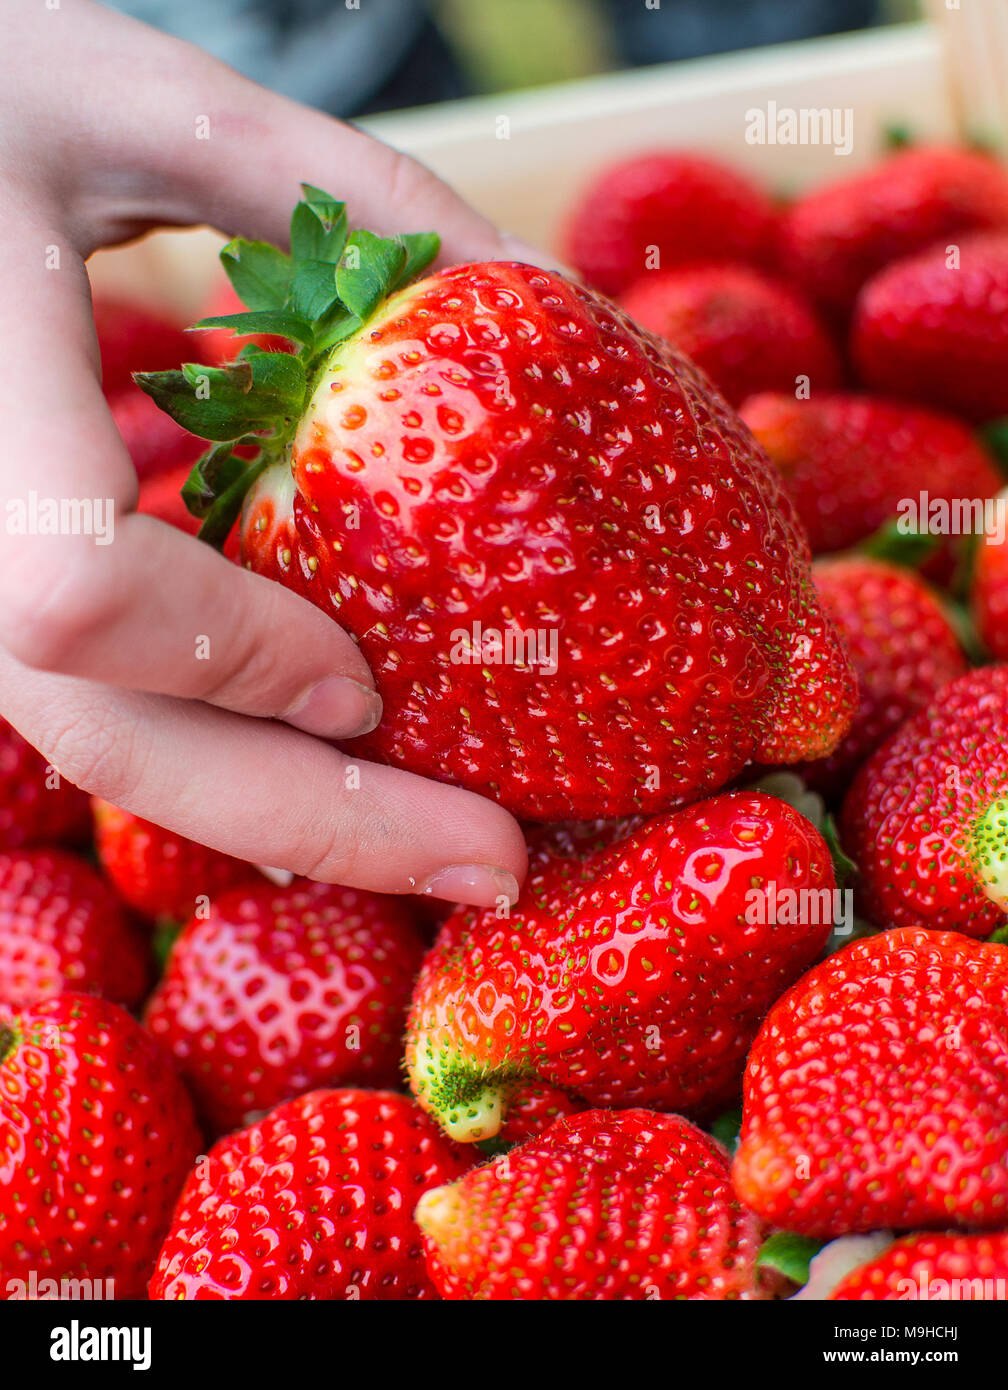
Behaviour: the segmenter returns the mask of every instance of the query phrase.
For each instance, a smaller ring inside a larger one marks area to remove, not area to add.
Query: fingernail
[[[354,738],[370,732],[380,723],[382,715],[382,701],[376,691],[348,677],[334,676],[322,680],[300,697],[282,717],[288,723],[301,730],[317,736],[329,738]]]
[[[443,868],[430,877],[419,889],[422,894],[476,907],[492,907],[503,897],[512,904],[518,899],[519,887],[516,878],[507,871],[484,865],[454,865]]]

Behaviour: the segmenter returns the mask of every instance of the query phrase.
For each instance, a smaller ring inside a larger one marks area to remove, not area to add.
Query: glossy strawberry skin
[[[764,393],[745,401],[740,414],[778,469],[808,534],[814,555],[852,548],[898,515],[899,504],[907,498],[918,504],[922,489],[932,499],[993,498],[1002,484],[994,459],[962,422],[946,415],[886,398],[848,393],[814,394],[809,400],[796,400],[793,394]]]
[[[1000,163],[988,156],[960,148],[924,147],[895,154],[854,178],[830,183],[797,199],[781,217],[778,262],[782,270],[833,315],[843,318],[850,310],[863,283],[889,263],[970,231],[1008,226],[1008,176]]]
[[[718,1143],[681,1118],[638,1109],[613,1112],[594,1110],[565,1119],[500,1159],[470,1172],[452,1186],[429,1192],[418,1205],[417,1220],[424,1233],[429,1269],[443,1296],[451,1300],[560,1300],[749,1299],[757,1297],[755,1259],[759,1244],[759,1224],[740,1205],[731,1187],[727,1156]]]
[[[164,974],[145,1011],[145,1025],[171,1051],[206,1123],[217,1134],[236,1127],[252,1112],[262,1113],[288,1098],[323,1085],[397,1086],[406,1009],[424,951],[423,939],[400,900],[354,889],[300,880],[283,889],[264,881],[217,897],[207,916],[191,920],[173,945]]]
[[[140,1005],[152,978],[149,944],[127,916],[117,897],[87,862],[68,852],[56,849],[27,849],[0,853],[0,999],[11,1008],[25,1008],[47,997],[66,992],[93,993],[130,1008]]]
[[[116,1298],[142,1298],[175,1202],[201,1141],[188,1097],[167,1056],[133,1019],[115,1004],[81,995],[65,994],[18,1014],[4,1005],[0,1022],[0,1039],[6,1051],[0,1066],[0,1179],[6,1195],[0,1211],[0,1289],[11,1295],[10,1280],[29,1277],[113,1279]]]
[[[867,557],[849,556],[815,562],[812,573],[821,599],[851,659],[859,681],[860,703],[852,728],[836,750],[828,758],[802,766],[800,773],[806,784],[830,796],[845,791],[856,771],[910,716],[927,704],[946,684],[967,672],[967,662],[955,630],[932,589],[913,571]]]
[[[173,367],[179,360],[188,360],[191,355],[192,341],[180,325],[143,306],[99,294],[93,301],[93,313],[100,351],[103,391],[110,397],[120,391],[133,389],[133,371]]]
[[[960,1226],[980,1228],[1004,1226],[1008,1209],[1008,947],[971,941],[960,935],[906,927],[860,940],[832,955],[802,978],[773,1008],[755,1041],[746,1070],[742,1134],[732,1171],[739,1198],[771,1225],[822,1238],[870,1230]]]
[[[980,817],[1008,791],[1008,666],[991,666],[974,671],[947,686],[873,755],[856,777],[845,799],[842,815],[843,844],[859,867],[858,890],[863,911],[871,921],[884,926],[925,926],[985,938],[1005,920],[1005,911],[987,895],[974,854],[972,834]]]
[[[830,1295],[831,1300],[841,1301],[868,1300],[1004,1300],[1008,1299],[1008,1233],[986,1235],[940,1234],[915,1234],[899,1240],[875,1259],[861,1266],[840,1282]]]
[[[931,404],[979,422],[1008,412],[1008,235],[1008,231],[961,238],[958,266],[950,269],[945,245],[892,265],[868,283],[859,297],[851,331],[851,352],[861,378],[875,389]]]
[[[184,922],[192,916],[203,896],[211,899],[235,886],[262,880],[254,866],[197,843],[102,800],[93,797],[95,847],[102,869],[124,901],[151,921],[164,917]]]
[[[486,1139],[498,1131],[510,1089],[534,1081],[568,1090],[593,1105],[642,1105],[701,1113],[723,1107],[735,1095],[749,1044],[772,1001],[818,956],[830,931],[829,922],[762,922],[769,887],[832,891],[834,882],[828,850],[813,826],[784,803],[761,793],[734,793],[649,821],[629,838],[580,859],[533,855],[529,876],[511,917],[461,910],[445,925],[417,980],[407,1034],[406,1062],[414,1092],[456,1139]],[[752,889],[764,908],[750,911]]]
[[[970,603],[972,615],[979,636],[990,655],[997,661],[1008,661],[1008,537],[991,534],[983,536],[977,547],[971,583]],[[1008,515],[1008,490],[999,495],[999,504]]]
[[[44,757],[4,720],[0,718],[0,849],[14,849],[23,846],[46,844],[79,845],[86,840],[90,827],[90,820],[87,795],[54,773]]]
[[[532,266],[455,267],[397,294],[362,334],[338,349],[299,428],[294,447],[294,543],[262,541],[284,517],[280,499],[267,522],[259,498],[283,486],[283,465],[264,474],[246,507],[242,560],[305,593],[357,638],[385,701],[385,719],[375,732],[353,742],[353,752],[483,793],[529,820],[587,819],[668,807],[725,782],[754,755],[769,763],[826,752],[845,730],[855,699],[852,676],[809,586],[805,545],[772,468],[692,368],[596,297]],[[556,673],[471,642],[477,622],[482,632],[543,634],[543,647],[556,638]]]
[[[188,1179],[150,1285],[151,1299],[226,1299],[427,1300],[438,1296],[426,1272],[420,1233],[411,1215],[426,1188],[453,1181],[467,1170],[472,1155],[451,1144],[407,1097],[383,1091],[325,1090],[312,1092],[279,1107],[258,1123],[218,1141]]]
[[[673,151],[653,151],[618,162],[595,176],[572,209],[563,237],[562,252],[566,261],[579,271],[586,282],[609,296],[619,294],[649,269],[669,270],[681,264],[703,260],[760,263],[768,259],[776,217],[771,201],[760,189],[730,168],[706,157]]]
[[[635,282],[621,297],[622,308],[640,325],[671,343],[705,372],[728,401],[736,407],[753,394],[766,391],[794,392],[799,378],[806,377],[813,393],[838,388],[842,374],[838,353],[825,330],[799,295],[788,287],[746,266],[701,264],[676,270],[650,273]]]

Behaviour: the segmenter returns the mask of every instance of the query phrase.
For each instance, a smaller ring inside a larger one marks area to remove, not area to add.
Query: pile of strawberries
[[[0,1296],[17,1297],[29,1279],[110,1278],[119,1297],[250,1299],[778,1299],[1008,1298],[1008,663],[1008,544],[1004,524],[970,536],[934,515],[998,516],[1008,405],[1008,173],[988,153],[913,147],[782,207],[734,171],[692,153],[652,152],[601,173],[572,212],[561,252],[583,281],[525,264],[476,264],[428,272],[438,238],[349,231],[344,205],[309,185],[293,215],[290,250],[235,240],[221,255],[231,280],[195,340],[213,364],[181,368],[179,331],[125,305],[97,305],[107,394],[142,479],[140,506],[313,601],[358,640],[385,704],[382,722],[347,753],[470,788],[513,811],[526,829],[530,869],[517,901],[432,915],[426,902],[276,875],[203,847],[72,788],[7,725],[0,738]]]

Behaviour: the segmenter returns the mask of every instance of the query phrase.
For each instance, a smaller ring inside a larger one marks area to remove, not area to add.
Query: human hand
[[[0,711],[72,782],[157,823],[231,854],[320,879],[391,892],[419,891],[483,906],[515,895],[526,865],[523,835],[506,811],[471,793],[386,767],[360,763],[359,787],[347,789],[347,757],[323,741],[367,732],[377,724],[382,706],[364,659],[351,639],[312,604],[152,518],[136,514],[137,479],[102,395],[85,260],[91,252],[158,226],[208,223],[230,234],[284,241],[288,211],[304,176],[349,198],[356,219],[380,231],[437,229],[445,260],[532,258],[525,247],[503,236],[417,163],[326,116],[263,90],[197,50],[84,0],[60,7],[24,6],[6,17],[5,105],[0,117],[0,217],[5,253],[0,272],[0,330],[11,354],[0,384],[6,444],[0,464],[0,491],[8,518],[30,489],[43,499],[114,499],[114,541],[104,547],[87,535],[6,534],[0,564]]]

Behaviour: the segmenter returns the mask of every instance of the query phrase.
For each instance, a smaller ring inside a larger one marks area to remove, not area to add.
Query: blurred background
[[[917,0],[105,0],[111,5],[160,29],[193,42],[268,87],[343,117],[572,79],[603,72],[848,31],[917,18]]]

